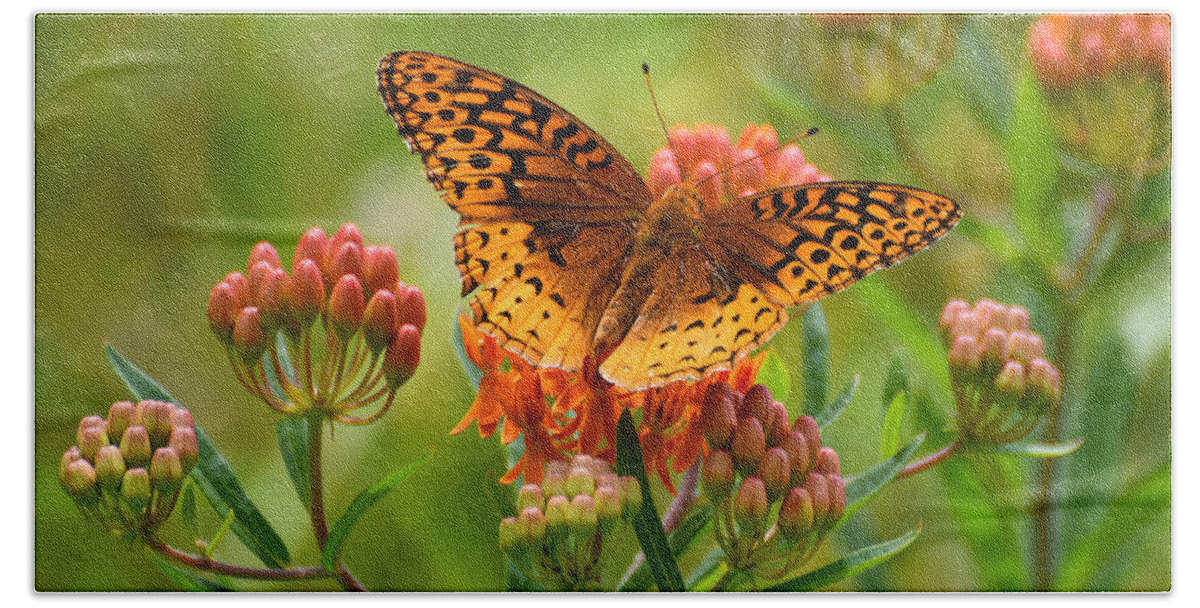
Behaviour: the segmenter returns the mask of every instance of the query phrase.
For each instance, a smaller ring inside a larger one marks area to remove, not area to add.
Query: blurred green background
[[[273,413],[237,385],[204,317],[209,289],[229,271],[241,269],[254,242],[270,239],[287,258],[305,228],[356,222],[370,242],[392,243],[401,258],[401,279],[424,288],[430,313],[420,368],[382,422],[362,428],[338,428],[327,446],[328,509],[337,515],[363,487],[435,447],[431,460],[366,516],[346,544],[345,561],[369,588],[379,590],[491,590],[505,586],[496,522],[509,512],[492,481],[507,468],[498,440],[447,434],[472,401],[472,391],[451,350],[452,322],[459,300],[451,237],[457,216],[438,200],[384,112],[374,82],[377,59],[395,49],[429,50],[489,69],[527,84],[582,118],[640,168],[664,142],[638,66],[648,61],[667,122],[714,122],[737,132],[748,122],[770,122],[785,138],[819,125],[821,134],[802,141],[808,160],[836,178],[893,181],[944,193],[960,201],[966,215],[958,228],[929,251],[823,301],[832,339],[834,389],[862,373],[862,385],[851,407],[826,435],[851,474],[878,460],[884,370],[899,357],[913,377],[907,436],[929,430],[928,449],[946,441],[952,403],[936,317],[948,297],[989,298],[1028,307],[1066,379],[1060,439],[1087,438],[1083,447],[1057,464],[1048,571],[1039,576],[1031,515],[1041,463],[1012,458],[956,459],[932,472],[890,484],[834,541],[832,552],[892,538],[923,521],[922,537],[897,558],[840,586],[858,590],[1163,589],[1170,587],[1170,163],[1137,178],[1072,157],[1057,146],[1052,109],[1033,81],[1025,48],[1031,16],[928,16],[886,28],[837,30],[839,23],[802,16],[190,15],[160,16],[40,15],[36,20],[35,587],[40,590],[123,590],[176,588],[145,556],[85,521],[56,482],[58,458],[72,442],[78,420],[130,395],[106,365],[102,346],[112,344],[176,394],[230,459],[243,484],[302,564],[316,563],[317,550],[277,452]],[[1053,281],[1087,250],[1095,206],[1110,188],[1127,232],[1097,240],[1103,263],[1086,273],[1084,290],[1064,295]],[[791,365],[799,366],[800,326],[795,321],[771,342]],[[255,558],[231,537],[216,553],[224,561],[255,565]],[[182,526],[171,523],[166,537],[188,550]],[[210,512],[202,523],[210,534],[220,522]],[[330,589],[326,580],[286,588]],[[884,54],[860,52],[874,43],[893,50]],[[245,589],[281,589],[270,584],[245,583]]]

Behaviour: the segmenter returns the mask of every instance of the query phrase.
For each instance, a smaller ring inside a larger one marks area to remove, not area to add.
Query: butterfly
[[[387,55],[379,62],[378,83],[385,106],[411,152],[420,155],[427,178],[461,219],[454,241],[456,263],[476,326],[533,365],[577,371],[589,357],[606,381],[633,391],[726,370],[785,326],[788,307],[806,306],[926,247],[952,228],[962,211],[947,197],[904,186],[856,181],[808,184],[752,193],[718,209],[704,208],[696,183],[682,181],[655,198],[640,175],[616,149],[575,116],[522,84],[480,68],[430,53],[401,51]]]

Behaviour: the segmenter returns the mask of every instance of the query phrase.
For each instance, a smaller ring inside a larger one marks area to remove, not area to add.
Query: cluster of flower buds
[[[810,22],[797,22],[805,31],[796,33],[791,39],[801,47],[799,56],[806,58],[800,67],[808,71],[800,77],[822,83],[822,87],[813,87],[811,93],[833,108],[858,107],[882,107],[903,97],[931,79],[953,54],[964,20],[962,16],[942,14],[872,14],[833,13],[812,16]]]
[[[421,333],[427,320],[423,291],[400,281],[396,253],[390,245],[364,245],[360,229],[348,222],[329,238],[320,227],[313,227],[300,238],[293,254],[291,275],[286,272],[274,247],[269,242],[258,242],[249,255],[246,274],[231,272],[211,290],[207,314],[210,328],[226,348],[236,374],[245,387],[277,411],[291,415],[315,410],[343,423],[361,424],[378,419],[389,408],[397,389],[412,376],[419,362]],[[386,396],[386,401],[371,417],[357,417],[349,414]],[[324,348],[317,364],[313,346],[318,331],[324,332]]]
[[[1048,94],[1050,116],[1061,139],[1079,156],[1108,168],[1140,173],[1160,168],[1169,154],[1170,138],[1171,22],[1168,14],[1069,14],[1044,16],[1034,21],[1030,28],[1028,43],[1030,59],[1038,81]]]
[[[199,451],[195,426],[190,412],[171,403],[146,399],[135,404],[127,401],[112,404],[107,418],[93,415],[81,419],[77,430],[76,443],[63,454],[59,471],[59,482],[85,514],[116,534],[142,537],[153,533],[170,514],[183,481],[198,461]]]
[[[845,489],[838,453],[829,447],[822,447],[817,422],[809,415],[800,416],[791,425],[784,404],[774,400],[765,385],[755,384],[743,394],[736,393],[727,383],[715,383],[707,389],[701,411],[701,425],[709,450],[701,471],[705,492],[716,506],[718,540],[732,563],[744,568],[782,557],[789,569],[807,558],[817,546],[825,533],[840,520],[845,508]],[[776,503],[780,505],[775,525],[771,527],[770,516]]]
[[[575,455],[570,462],[554,461],[546,464],[541,486],[527,483],[519,491],[517,501],[518,516],[502,519],[499,532],[501,548],[527,575],[557,590],[587,590],[596,584],[600,573],[597,566],[601,556],[605,537],[611,534],[622,520],[631,518],[641,510],[643,498],[639,484],[634,477],[618,477],[603,460],[585,455]]]
[[[1022,307],[1005,305],[986,299],[979,300],[973,306],[956,298],[946,303],[939,321],[940,332],[947,347],[951,381],[957,404],[957,423],[961,439],[967,442],[1002,445],[1014,442],[1026,436],[1042,416],[1061,402],[1061,372],[1045,357],[1043,337],[1031,331],[1029,313]]]
[[[647,182],[654,198],[661,197],[668,188],[686,179],[698,186],[705,209],[718,209],[739,197],[777,187],[833,180],[830,176],[822,173],[811,163],[806,162],[804,154],[798,146],[790,143],[782,148],[776,131],[769,125],[749,125],[744,128],[735,145],[726,129],[713,124],[699,124],[692,128],[676,124],[669,133],[670,146],[660,149],[652,158],[649,166]]]

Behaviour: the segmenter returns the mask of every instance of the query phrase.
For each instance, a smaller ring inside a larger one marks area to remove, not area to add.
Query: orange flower
[[[540,483],[544,463],[586,453],[611,463],[615,461],[616,423],[621,411],[642,409],[639,436],[648,474],[657,474],[667,488],[675,492],[670,473],[686,471],[703,451],[703,436],[699,423],[700,406],[709,384],[726,381],[742,393],[755,382],[763,357],[746,358],[731,371],[715,373],[695,382],[679,382],[657,389],[633,393],[614,386],[598,377],[594,360],[586,359],[582,370],[573,373],[553,368],[540,369],[500,349],[495,339],[478,330],[467,317],[459,317],[467,357],[484,373],[474,402],[451,434],[457,434],[476,422],[482,437],[490,437],[500,427],[502,443],[507,445],[523,435],[525,448],[520,459],[500,480],[509,484],[524,474],[526,483]]]

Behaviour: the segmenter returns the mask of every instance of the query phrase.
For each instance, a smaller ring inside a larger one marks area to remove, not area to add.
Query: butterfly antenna
[[[666,124],[660,109],[650,76],[650,68],[648,63],[643,62],[642,67],[647,86],[655,111],[657,119],[659,123],[668,147],[678,159],[678,155],[673,147]]]

